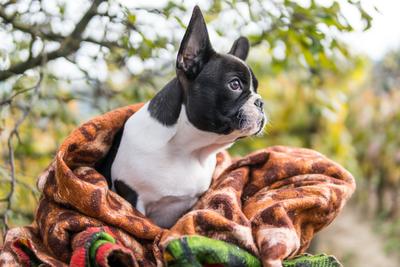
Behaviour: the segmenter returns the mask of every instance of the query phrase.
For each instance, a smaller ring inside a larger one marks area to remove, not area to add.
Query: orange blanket
[[[119,262],[131,266],[160,266],[164,264],[163,251],[170,241],[185,235],[201,235],[235,244],[260,258],[264,266],[280,266],[283,259],[294,256],[305,251],[315,233],[331,223],[355,189],[355,183],[351,174],[340,166],[317,152],[306,149],[277,146],[260,150],[233,162],[226,152],[219,154],[213,182],[210,188],[201,198],[191,211],[186,214],[170,229],[162,229],[153,223],[118,195],[110,190],[104,177],[97,172],[95,167],[108,152],[115,135],[129,117],[143,105],[139,104],[115,110],[95,118],[79,127],[68,136],[61,146],[53,162],[37,181],[42,194],[33,225],[13,229],[8,232],[0,257],[0,266],[11,266],[32,263],[45,263],[51,266],[66,266],[92,238],[93,229],[104,229],[116,240],[110,251],[115,259],[120,257]]]

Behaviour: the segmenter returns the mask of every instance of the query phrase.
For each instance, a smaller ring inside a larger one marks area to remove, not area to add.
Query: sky
[[[359,31],[355,33],[344,35],[343,38],[352,48],[356,52],[365,54],[376,60],[380,59],[387,51],[400,48],[400,0],[362,0],[361,3],[370,10],[373,12],[373,18],[372,27],[366,32]],[[374,6],[380,11],[378,12],[374,11],[373,6]],[[351,11],[349,10],[349,14],[351,17]]]

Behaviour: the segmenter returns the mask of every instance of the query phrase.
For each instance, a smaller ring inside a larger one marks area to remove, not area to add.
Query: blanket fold
[[[284,259],[293,257],[305,251],[315,233],[331,223],[355,189],[354,179],[350,173],[318,152],[306,149],[277,146],[260,150],[238,160],[232,160],[226,152],[218,154],[216,167],[212,184],[190,211],[179,219],[171,229],[161,229],[109,188],[106,179],[96,170],[110,149],[116,132],[121,130],[126,120],[143,105],[137,104],[112,111],[97,117],[82,125],[70,134],[62,144],[54,160],[47,169],[38,179],[38,187],[42,194],[32,225],[13,229],[8,232],[0,256],[0,266],[35,266],[42,263],[52,266],[79,266],[91,266],[91,261],[100,266],[122,266],[115,263],[130,266],[166,266],[165,253],[169,243],[187,236],[202,236],[227,242],[258,258],[264,266],[281,266]],[[93,236],[107,238],[98,240]]]

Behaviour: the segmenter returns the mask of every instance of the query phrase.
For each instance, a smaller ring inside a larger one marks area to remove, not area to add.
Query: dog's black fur
[[[177,77],[171,81],[152,99],[148,108],[151,115],[163,124],[167,126],[175,124],[179,116],[182,104],[186,107],[187,116],[192,124],[198,129],[219,134],[228,134],[238,128],[239,119],[232,119],[238,117],[239,109],[248,98],[251,92],[250,85],[251,81],[256,92],[258,83],[250,68],[242,64],[238,64],[238,59],[214,51],[211,45],[205,23],[199,8],[195,7],[193,14],[179,50],[176,63]],[[249,41],[245,38],[240,36],[234,43],[229,53],[242,60],[246,60],[249,50]],[[240,81],[243,90],[234,91],[229,88],[229,83],[236,79]]]

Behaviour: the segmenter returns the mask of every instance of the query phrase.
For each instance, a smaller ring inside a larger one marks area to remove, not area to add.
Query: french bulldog
[[[178,219],[193,206],[200,196],[209,188],[216,163],[216,154],[232,145],[238,139],[258,134],[262,131],[266,121],[261,97],[257,92],[258,82],[251,69],[245,62],[249,49],[249,41],[243,37],[237,38],[228,54],[218,53],[212,49],[203,15],[197,5],[193,11],[189,24],[180,46],[176,62],[176,76],[171,81],[137,112],[127,120],[123,129],[116,138],[102,169],[103,175],[109,178],[113,190],[130,202],[133,206],[160,226],[166,228],[173,226]]]

